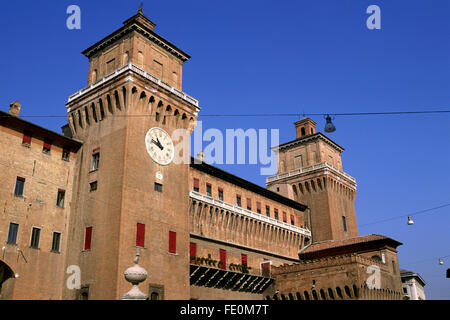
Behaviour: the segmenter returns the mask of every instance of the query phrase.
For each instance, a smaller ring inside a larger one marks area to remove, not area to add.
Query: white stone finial
[[[131,290],[122,296],[122,300],[147,300],[148,296],[140,291],[138,287],[139,283],[145,281],[147,277],[147,271],[138,264],[140,255],[138,252],[134,260],[135,265],[125,270],[124,275],[125,279],[132,284]]]

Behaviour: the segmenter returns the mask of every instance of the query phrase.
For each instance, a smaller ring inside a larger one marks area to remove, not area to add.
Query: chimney
[[[21,109],[21,105],[19,101],[15,101],[10,104],[9,113],[10,114],[16,117],[19,117],[19,114]]]

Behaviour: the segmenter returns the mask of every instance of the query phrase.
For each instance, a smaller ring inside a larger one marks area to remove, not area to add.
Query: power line
[[[394,217],[365,224],[359,226],[361,227],[380,223],[390,221],[397,219],[403,218],[411,216],[411,217],[417,215],[435,210],[450,206],[450,203],[445,204],[440,206],[422,210],[404,215]]]
[[[429,111],[404,111],[382,112],[363,112],[341,113],[259,113],[237,114],[200,114],[199,117],[285,117],[318,116],[362,116],[387,115],[429,114],[450,113],[450,110],[433,110]],[[20,118],[66,118],[68,115],[21,115]],[[120,115],[114,114],[113,117],[150,117],[155,116],[150,114],[146,115]],[[168,114],[162,116],[178,116],[180,115],[169,114]],[[10,117],[10,115],[2,115],[1,117]]]

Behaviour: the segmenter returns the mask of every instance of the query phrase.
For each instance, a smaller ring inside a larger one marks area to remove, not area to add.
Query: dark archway
[[[0,300],[6,300],[11,298],[12,291],[15,277],[15,273],[13,271],[7,264],[0,260]]]

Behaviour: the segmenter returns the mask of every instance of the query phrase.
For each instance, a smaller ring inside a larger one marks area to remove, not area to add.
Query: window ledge
[[[177,253],[166,252],[170,255],[175,256],[179,256],[179,254]]]
[[[135,248],[142,249],[146,250],[147,248],[146,247],[138,246],[134,246]]]
[[[28,248],[36,250],[40,250],[40,248],[31,247],[31,246]]]
[[[62,253],[59,251],[50,250],[51,253],[60,254]]]

